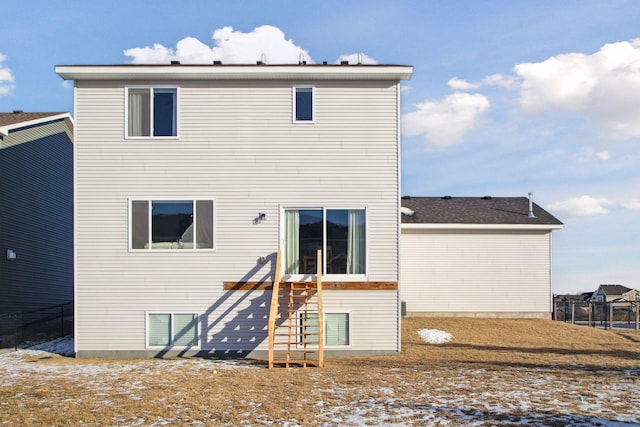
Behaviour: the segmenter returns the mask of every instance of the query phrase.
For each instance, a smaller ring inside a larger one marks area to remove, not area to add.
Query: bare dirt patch
[[[548,321],[534,320],[421,318],[403,320],[403,353],[397,356],[328,358],[325,369],[266,369],[264,361],[228,361],[193,359],[163,360],[77,360],[43,352],[25,351],[0,355],[0,425],[120,425],[124,426],[189,425],[412,425],[640,425],[640,333],[633,331],[603,331]],[[417,332],[425,328],[446,331],[455,337],[451,342],[439,345],[426,344]]]

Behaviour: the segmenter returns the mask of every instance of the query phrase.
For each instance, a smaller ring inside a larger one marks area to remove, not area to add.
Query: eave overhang
[[[31,126],[38,125],[63,119],[68,119],[72,126],[74,126],[74,122],[72,117],[70,113],[63,113],[61,114],[53,115],[31,120],[23,121],[4,126],[0,126],[0,135],[5,136],[5,137],[9,135],[9,132],[13,130]]]
[[[171,80],[386,80],[397,81],[410,79],[413,71],[413,66],[392,65],[263,65],[129,65],[60,65],[55,67],[55,72],[66,80],[126,80],[130,81]]]
[[[547,224],[476,224],[444,223],[404,223],[400,225],[402,230],[526,230],[531,231],[538,230],[558,230],[563,228],[563,225]]]

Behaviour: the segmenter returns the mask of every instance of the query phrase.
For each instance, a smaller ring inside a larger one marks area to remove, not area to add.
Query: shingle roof
[[[533,204],[533,212],[536,218],[528,218],[529,199],[525,197],[414,197],[404,196],[401,201],[402,206],[415,211],[413,215],[402,214],[402,223],[427,224],[494,224],[541,225],[550,225],[559,226],[563,223],[536,204]]]
[[[627,292],[631,291],[631,289],[625,286],[617,284],[601,284],[600,287],[604,293],[604,294],[608,296],[617,295],[622,295]]]
[[[16,124],[33,120],[59,115],[65,113],[57,112],[35,112],[27,113],[19,111],[20,112],[4,113],[0,113],[0,126],[4,126]]]

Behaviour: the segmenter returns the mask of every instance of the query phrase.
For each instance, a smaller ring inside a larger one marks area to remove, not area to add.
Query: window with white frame
[[[350,324],[350,314],[342,312],[324,312],[324,342],[326,347],[345,347],[351,345]],[[317,332],[318,334],[318,313],[310,311],[300,311],[298,314],[299,321],[298,342],[298,346],[305,345],[313,347],[318,345]]]
[[[349,346],[351,342],[350,335],[350,313],[324,313],[325,327],[325,344],[327,347],[340,346]]]
[[[173,137],[177,136],[177,88],[173,87],[129,87],[127,90],[127,137]]]
[[[145,200],[135,199],[130,201],[130,249],[135,250],[181,250],[214,249],[214,200],[199,199],[191,200]]]
[[[312,122],[314,119],[314,88],[311,86],[299,86],[293,88],[294,94],[293,93],[294,107],[293,109],[294,113],[294,122]]]
[[[147,347],[165,347],[169,346],[176,347],[199,347],[198,332],[198,314],[194,313],[147,313]]]
[[[366,209],[284,209],[284,252],[285,274],[313,274],[317,272],[316,261],[318,249],[322,249],[323,259],[322,274],[343,274],[362,275],[366,274]]]

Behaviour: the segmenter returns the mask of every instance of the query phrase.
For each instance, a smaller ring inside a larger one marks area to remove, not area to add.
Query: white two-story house
[[[58,66],[55,71],[64,79],[74,81],[75,127],[75,341],[77,357],[152,357],[189,354],[261,358],[267,351],[267,324],[278,249],[284,282],[311,279],[316,271],[315,251],[322,248],[323,302],[326,353],[379,354],[400,352],[399,268],[400,202],[399,114],[400,81],[411,77],[412,67],[391,65],[168,65]]]

